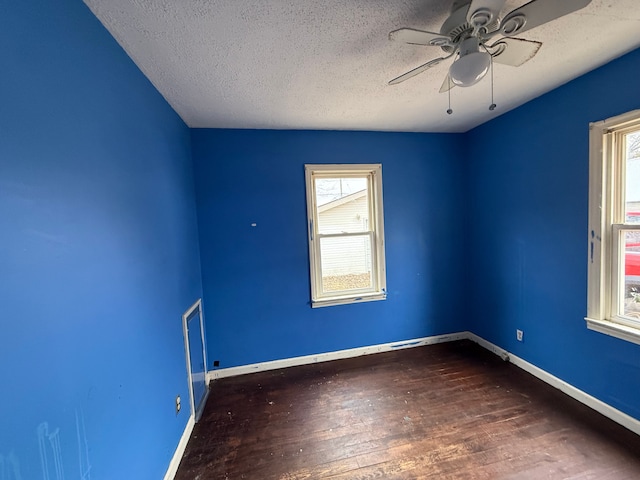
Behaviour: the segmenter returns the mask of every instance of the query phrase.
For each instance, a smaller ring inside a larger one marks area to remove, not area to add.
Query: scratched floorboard
[[[467,340],[217,380],[211,386],[211,393],[200,423],[196,424],[175,480],[237,479],[278,480],[326,479],[339,480],[392,479],[515,479],[519,480],[564,479],[622,480],[640,478],[640,438],[526,373]]]

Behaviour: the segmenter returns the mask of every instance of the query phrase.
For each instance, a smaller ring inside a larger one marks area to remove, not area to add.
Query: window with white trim
[[[330,165],[305,165],[308,221],[308,230],[311,284],[311,306],[316,307],[386,299],[386,283],[382,189],[382,169],[380,164],[348,164]]]
[[[589,241],[588,298],[587,324],[590,329],[640,344],[640,110],[629,113],[590,125]]]

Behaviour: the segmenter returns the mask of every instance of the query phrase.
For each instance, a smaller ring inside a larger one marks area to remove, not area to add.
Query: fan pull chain
[[[497,106],[496,105],[494,101],[494,74],[493,59],[493,55],[491,55],[490,58],[491,81],[491,105],[489,106],[489,110],[491,111],[495,110]]]
[[[451,79],[449,75],[447,75],[448,85],[448,108],[446,112],[446,113],[450,115],[454,112],[453,111],[451,108]]]

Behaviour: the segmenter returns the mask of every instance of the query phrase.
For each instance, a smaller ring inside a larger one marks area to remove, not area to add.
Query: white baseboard
[[[434,336],[357,348],[317,354],[214,370],[207,372],[207,382],[216,379],[245,374],[348,358],[396,350],[466,339],[470,340],[531,374],[633,432],[640,435],[640,421],[626,414],[528,362],[470,332],[466,331],[456,333]],[[163,480],[173,480],[195,423],[191,416]]]
[[[468,332],[460,332],[456,333],[419,338],[410,340],[394,342],[318,354],[290,358],[235,367],[225,368],[214,370],[207,372],[207,378],[209,382],[214,379],[259,372],[328,361],[349,358],[401,349],[454,341],[468,338]]]
[[[348,358],[394,350],[402,348],[408,348],[466,339],[470,340],[531,374],[635,433],[640,435],[640,421],[609,405],[551,374],[499,347],[469,331],[421,338],[325,353],[291,358],[210,371],[206,373],[208,382],[214,379],[308,364]]]
[[[164,480],[173,480],[176,474],[192,432],[195,424],[195,420],[193,414],[189,418],[186,426],[176,449],[164,477]]]
[[[467,332],[468,339],[477,343],[486,349],[524,370],[548,384],[584,404],[608,418],[637,434],[640,435],[640,421],[609,405],[566,382],[530,363],[518,357],[470,332]]]

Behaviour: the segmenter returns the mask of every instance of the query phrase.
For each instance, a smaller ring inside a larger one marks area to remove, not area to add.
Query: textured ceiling
[[[489,76],[473,87],[453,89],[450,96],[454,113],[447,116],[447,94],[437,93],[448,71],[448,61],[398,85],[388,86],[387,81],[442,54],[440,48],[389,42],[388,33],[403,26],[438,32],[443,21],[448,17],[452,1],[437,0],[217,0],[84,0],[91,9],[170,104],[190,127],[229,128],[356,130],[442,132],[462,132],[487,121],[640,46],[640,0],[593,0],[588,7],[521,34],[520,38],[540,41],[544,45],[533,59],[518,68],[495,64],[495,111],[489,111],[491,86]],[[508,0],[502,14],[527,2],[518,0]]]

